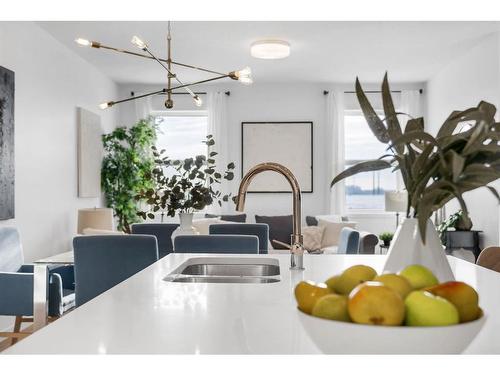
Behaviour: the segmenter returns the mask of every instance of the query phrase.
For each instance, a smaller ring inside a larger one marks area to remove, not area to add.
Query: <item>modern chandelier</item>
[[[119,100],[105,102],[99,105],[100,109],[105,109],[114,105],[151,96],[163,94],[167,96],[165,103],[165,107],[169,109],[173,108],[174,103],[172,99],[172,95],[175,90],[183,89],[192,97],[196,106],[202,106],[202,99],[194,92],[189,87],[217,80],[227,78],[241,82],[242,84],[249,85],[253,83],[250,67],[246,67],[240,70],[223,73],[183,63],[177,62],[172,60],[171,47],[171,36],[170,21],[168,22],[167,43],[167,59],[159,58],[151,51],[148,45],[137,36],[133,36],[131,43],[146,53],[146,54],[131,51],[112,47],[102,44],[102,43],[81,38],[78,38],[74,41],[81,46],[110,50],[121,53],[148,59],[155,60],[167,73],[167,87],[160,90]],[[172,66],[179,66],[216,75],[213,77],[191,83],[185,83],[179,79],[172,69]],[[176,82],[175,86],[172,85],[172,81]]]

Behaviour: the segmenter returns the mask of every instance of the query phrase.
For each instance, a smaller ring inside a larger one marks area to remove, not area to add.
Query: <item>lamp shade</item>
[[[385,191],[385,211],[390,212],[405,212],[407,208],[408,196],[406,191]]]
[[[87,228],[97,229],[104,230],[113,230],[113,210],[109,208],[88,208],[84,209],[79,209],[78,214],[78,233],[83,235],[83,230]]]

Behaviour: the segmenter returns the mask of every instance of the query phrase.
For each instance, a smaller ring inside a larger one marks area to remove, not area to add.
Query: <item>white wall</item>
[[[199,91],[219,90],[223,91],[230,90],[228,101],[228,117],[230,132],[230,141],[229,159],[237,163],[236,179],[230,184],[234,194],[237,189],[241,176],[241,122],[248,121],[313,121],[314,153],[314,193],[303,193],[303,216],[328,213],[327,198],[330,181],[327,181],[327,169],[325,135],[325,98],[323,91],[337,87],[342,90],[353,90],[354,85],[337,85],[330,83],[256,83],[251,86],[229,83],[222,85],[200,87]],[[248,193],[245,210],[252,221],[255,214],[264,215],[289,215],[292,209],[291,195],[282,193],[256,194]],[[395,216],[391,214],[373,214],[361,215],[350,215],[358,224],[359,229],[377,233],[395,230]],[[120,125],[130,126],[135,119],[135,104],[127,103],[119,108]],[[162,89],[158,86],[120,85],[120,98],[127,98],[132,90],[139,94]],[[175,110],[191,110],[196,109],[188,95],[175,95]],[[423,84],[392,84],[394,90],[405,88],[422,88]],[[368,90],[379,89],[380,85],[368,85],[363,86]]]
[[[77,105],[102,115],[103,128],[109,132],[115,125],[115,112],[99,112],[97,104],[107,99],[117,97],[117,87],[113,82],[95,68],[65,47],[33,22],[0,22],[0,65],[15,72],[15,174],[15,220],[0,221],[1,226],[15,226],[20,230],[26,262],[43,257],[69,250],[72,238],[76,232],[77,208],[101,206],[101,198],[77,198]]]
[[[463,110],[472,106],[476,106],[482,99],[499,107],[500,101],[500,66],[499,62],[500,44],[498,34],[493,34],[479,42],[475,48],[467,50],[465,54],[456,58],[431,78],[427,84],[427,111],[426,126],[429,132],[435,134],[443,122],[453,110]],[[496,199],[484,187],[464,195],[475,229],[484,231],[483,236],[483,246],[498,245],[499,239],[499,211]],[[451,214],[460,208],[456,201],[447,205],[447,213]],[[493,185],[500,189],[500,184],[497,180]]]

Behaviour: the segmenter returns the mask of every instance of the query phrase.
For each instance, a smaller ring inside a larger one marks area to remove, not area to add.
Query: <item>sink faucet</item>
[[[258,164],[250,169],[243,178],[240,183],[236,204],[236,211],[244,211],[246,194],[249,186],[253,178],[258,174],[265,171],[274,171],[284,176],[292,188],[293,204],[293,232],[291,236],[291,245],[290,249],[291,255],[291,270],[303,270],[303,255],[304,251],[303,244],[303,237],[301,233],[301,190],[298,182],[296,178],[289,169],[278,163],[267,162]]]

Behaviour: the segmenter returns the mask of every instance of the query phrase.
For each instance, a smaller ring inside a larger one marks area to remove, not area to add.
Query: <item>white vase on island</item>
[[[440,282],[451,281],[455,279],[438,234],[434,225],[430,219],[427,222],[425,245],[422,241],[417,218],[406,218],[397,229],[387,254],[387,258],[383,272],[397,273],[408,265],[417,264],[423,265],[433,272]]]
[[[174,238],[180,235],[197,235],[199,234],[197,230],[193,227],[193,213],[180,212],[179,215],[180,223],[179,227],[174,230],[171,237],[174,242]]]

